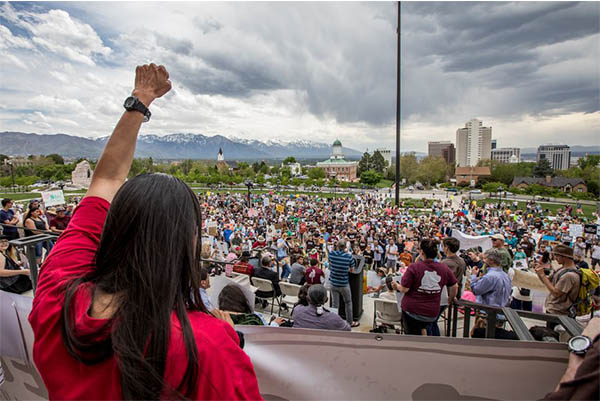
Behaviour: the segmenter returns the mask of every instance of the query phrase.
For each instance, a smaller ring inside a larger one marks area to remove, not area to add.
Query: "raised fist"
[[[162,96],[168,92],[171,88],[171,82],[169,79],[169,74],[164,66],[157,66],[153,63],[149,65],[136,66],[135,87],[132,94],[137,97],[148,107],[153,100]]]

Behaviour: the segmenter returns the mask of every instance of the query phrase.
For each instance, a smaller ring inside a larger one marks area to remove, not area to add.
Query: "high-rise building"
[[[551,165],[554,170],[567,170],[570,166],[571,153],[569,145],[542,145],[538,147],[536,160],[539,161],[545,159],[549,161]]]
[[[383,157],[386,162],[387,162],[387,166],[386,167],[388,168],[392,166],[392,154],[391,150],[382,148],[378,148],[380,149],[376,149]]]
[[[497,148],[491,150],[491,159],[499,161],[502,163],[517,163],[521,161],[520,156],[520,148],[506,147],[508,148]]]
[[[428,143],[428,156],[435,157],[443,157],[447,164],[454,164],[456,159],[456,150],[453,143],[449,141],[433,141]]]
[[[465,124],[465,128],[459,128],[456,133],[456,158],[457,166],[476,166],[480,160],[491,159],[491,143],[492,127],[483,127],[482,122],[476,119],[472,119]]]

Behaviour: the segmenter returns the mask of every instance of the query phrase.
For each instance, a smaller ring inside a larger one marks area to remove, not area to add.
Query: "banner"
[[[490,236],[473,236],[465,234],[457,230],[452,230],[452,236],[460,241],[460,249],[463,250],[468,250],[466,249],[481,247],[484,252],[492,247],[492,242]]]
[[[66,203],[64,196],[64,194],[62,190],[54,190],[56,191],[51,191],[41,192],[42,197],[45,207],[49,207],[53,206],[62,205]]]

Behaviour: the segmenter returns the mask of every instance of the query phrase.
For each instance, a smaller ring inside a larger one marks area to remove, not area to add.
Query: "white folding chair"
[[[286,301],[290,301],[293,304],[298,302],[298,295],[300,290],[302,286],[285,282],[281,282],[279,283],[282,294],[279,304],[283,302],[284,295]],[[281,306],[279,309],[279,316],[281,316]]]
[[[402,331],[402,313],[399,309],[397,302],[381,299],[374,299],[374,314],[373,329],[376,328],[378,324],[385,324],[390,325],[395,327],[400,326]]]
[[[254,277],[252,277],[251,280],[253,286],[257,287],[259,291],[268,292],[272,292],[273,294],[271,298],[271,314],[273,314],[273,310],[275,301],[277,301],[279,307],[279,298],[276,296],[273,284],[270,280]]]

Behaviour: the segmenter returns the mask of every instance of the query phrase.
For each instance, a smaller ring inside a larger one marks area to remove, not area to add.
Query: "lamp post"
[[[251,180],[247,179],[244,183],[247,187],[248,193],[247,191],[248,208],[251,208],[251,189],[253,185],[253,183]]]

